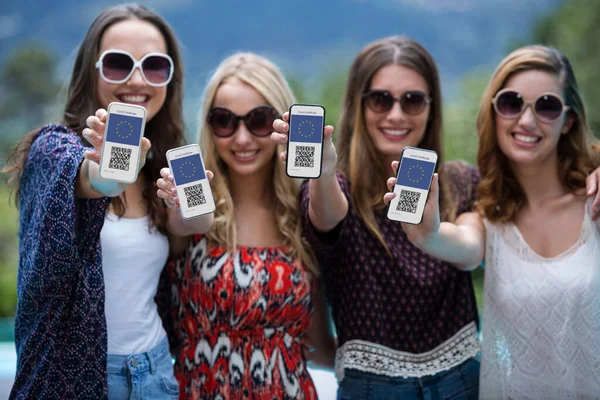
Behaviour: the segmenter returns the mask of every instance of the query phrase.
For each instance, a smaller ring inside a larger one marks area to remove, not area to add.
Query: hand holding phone
[[[100,161],[100,176],[103,178],[126,183],[132,183],[136,181],[139,170],[141,151],[141,142],[144,134],[146,111],[144,107],[128,104],[114,102],[109,104],[107,111],[108,113]]]
[[[322,170],[323,144],[324,134],[325,109],[319,105],[313,105],[295,104],[290,107],[289,114],[289,127],[287,147],[286,172],[288,176],[296,178],[310,178],[312,179],[320,177]]]
[[[196,144],[192,144],[167,151],[167,159],[171,173],[173,176],[179,202],[181,215],[183,219],[189,219],[213,212],[216,209],[212,192],[201,155],[199,146]]]
[[[413,224],[419,224],[422,219],[437,161],[438,157],[437,153],[431,150],[427,150],[406,146],[402,152],[398,168],[397,181],[394,188],[395,197],[389,202],[387,213],[387,217],[392,220]]]

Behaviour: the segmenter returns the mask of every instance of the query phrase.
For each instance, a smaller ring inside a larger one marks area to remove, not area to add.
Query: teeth
[[[147,100],[148,96],[142,95],[124,95],[120,97],[126,102],[133,103],[143,103]]]
[[[530,143],[538,142],[540,139],[540,137],[529,136],[517,134],[514,134],[514,137],[518,140],[523,142]]]
[[[248,151],[246,152],[236,152],[234,153],[237,157],[242,158],[247,158],[251,157],[257,153],[259,151]]]
[[[386,129],[382,131],[388,135],[397,136],[401,136],[406,135],[409,131],[409,129],[399,130],[392,130]]]

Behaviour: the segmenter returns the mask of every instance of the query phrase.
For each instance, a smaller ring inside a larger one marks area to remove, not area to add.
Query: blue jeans
[[[109,400],[168,399],[178,399],[179,395],[178,383],[174,376],[172,359],[169,350],[168,342],[165,337],[156,347],[147,352],[133,355],[114,355],[108,354],[107,363],[108,396]]]
[[[450,370],[441,372],[437,374],[420,378],[410,378],[392,377],[364,372],[352,369],[345,370],[343,379],[340,383],[337,396],[337,400],[386,400],[397,399],[410,400],[414,399],[425,400],[478,400],[480,362],[475,359],[470,359]]]

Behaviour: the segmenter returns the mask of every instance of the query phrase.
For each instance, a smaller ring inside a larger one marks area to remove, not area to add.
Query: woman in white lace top
[[[439,221],[437,175],[433,180],[423,222],[419,225],[404,227],[411,241],[425,251],[462,269],[474,268],[485,258],[484,309],[482,319],[483,345],[480,384],[480,399],[516,399],[597,398],[600,394],[600,225],[591,218],[597,211],[596,202],[586,196],[586,178],[598,164],[597,154],[593,149],[584,105],[569,61],[557,50],[541,46],[528,46],[512,52],[498,66],[484,94],[477,122],[479,136],[478,164],[482,179],[478,189],[477,213],[463,214],[453,224]],[[395,196],[389,192],[384,198],[387,203]],[[396,179],[390,178],[387,186],[392,189]]]

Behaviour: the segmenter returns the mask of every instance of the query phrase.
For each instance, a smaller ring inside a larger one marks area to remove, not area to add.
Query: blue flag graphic
[[[401,185],[426,190],[428,190],[431,179],[434,172],[435,163],[411,158],[403,158],[398,175],[397,185]]]
[[[106,141],[135,146],[139,146],[142,127],[142,118],[116,114],[110,114],[109,121],[106,131]]]
[[[323,116],[318,116],[293,115],[290,126],[290,141],[294,142],[315,143],[321,143],[323,131]]]
[[[195,155],[188,156],[173,160],[171,160],[172,172],[177,185],[181,185],[200,180],[205,179],[205,174],[199,154],[193,154]]]

